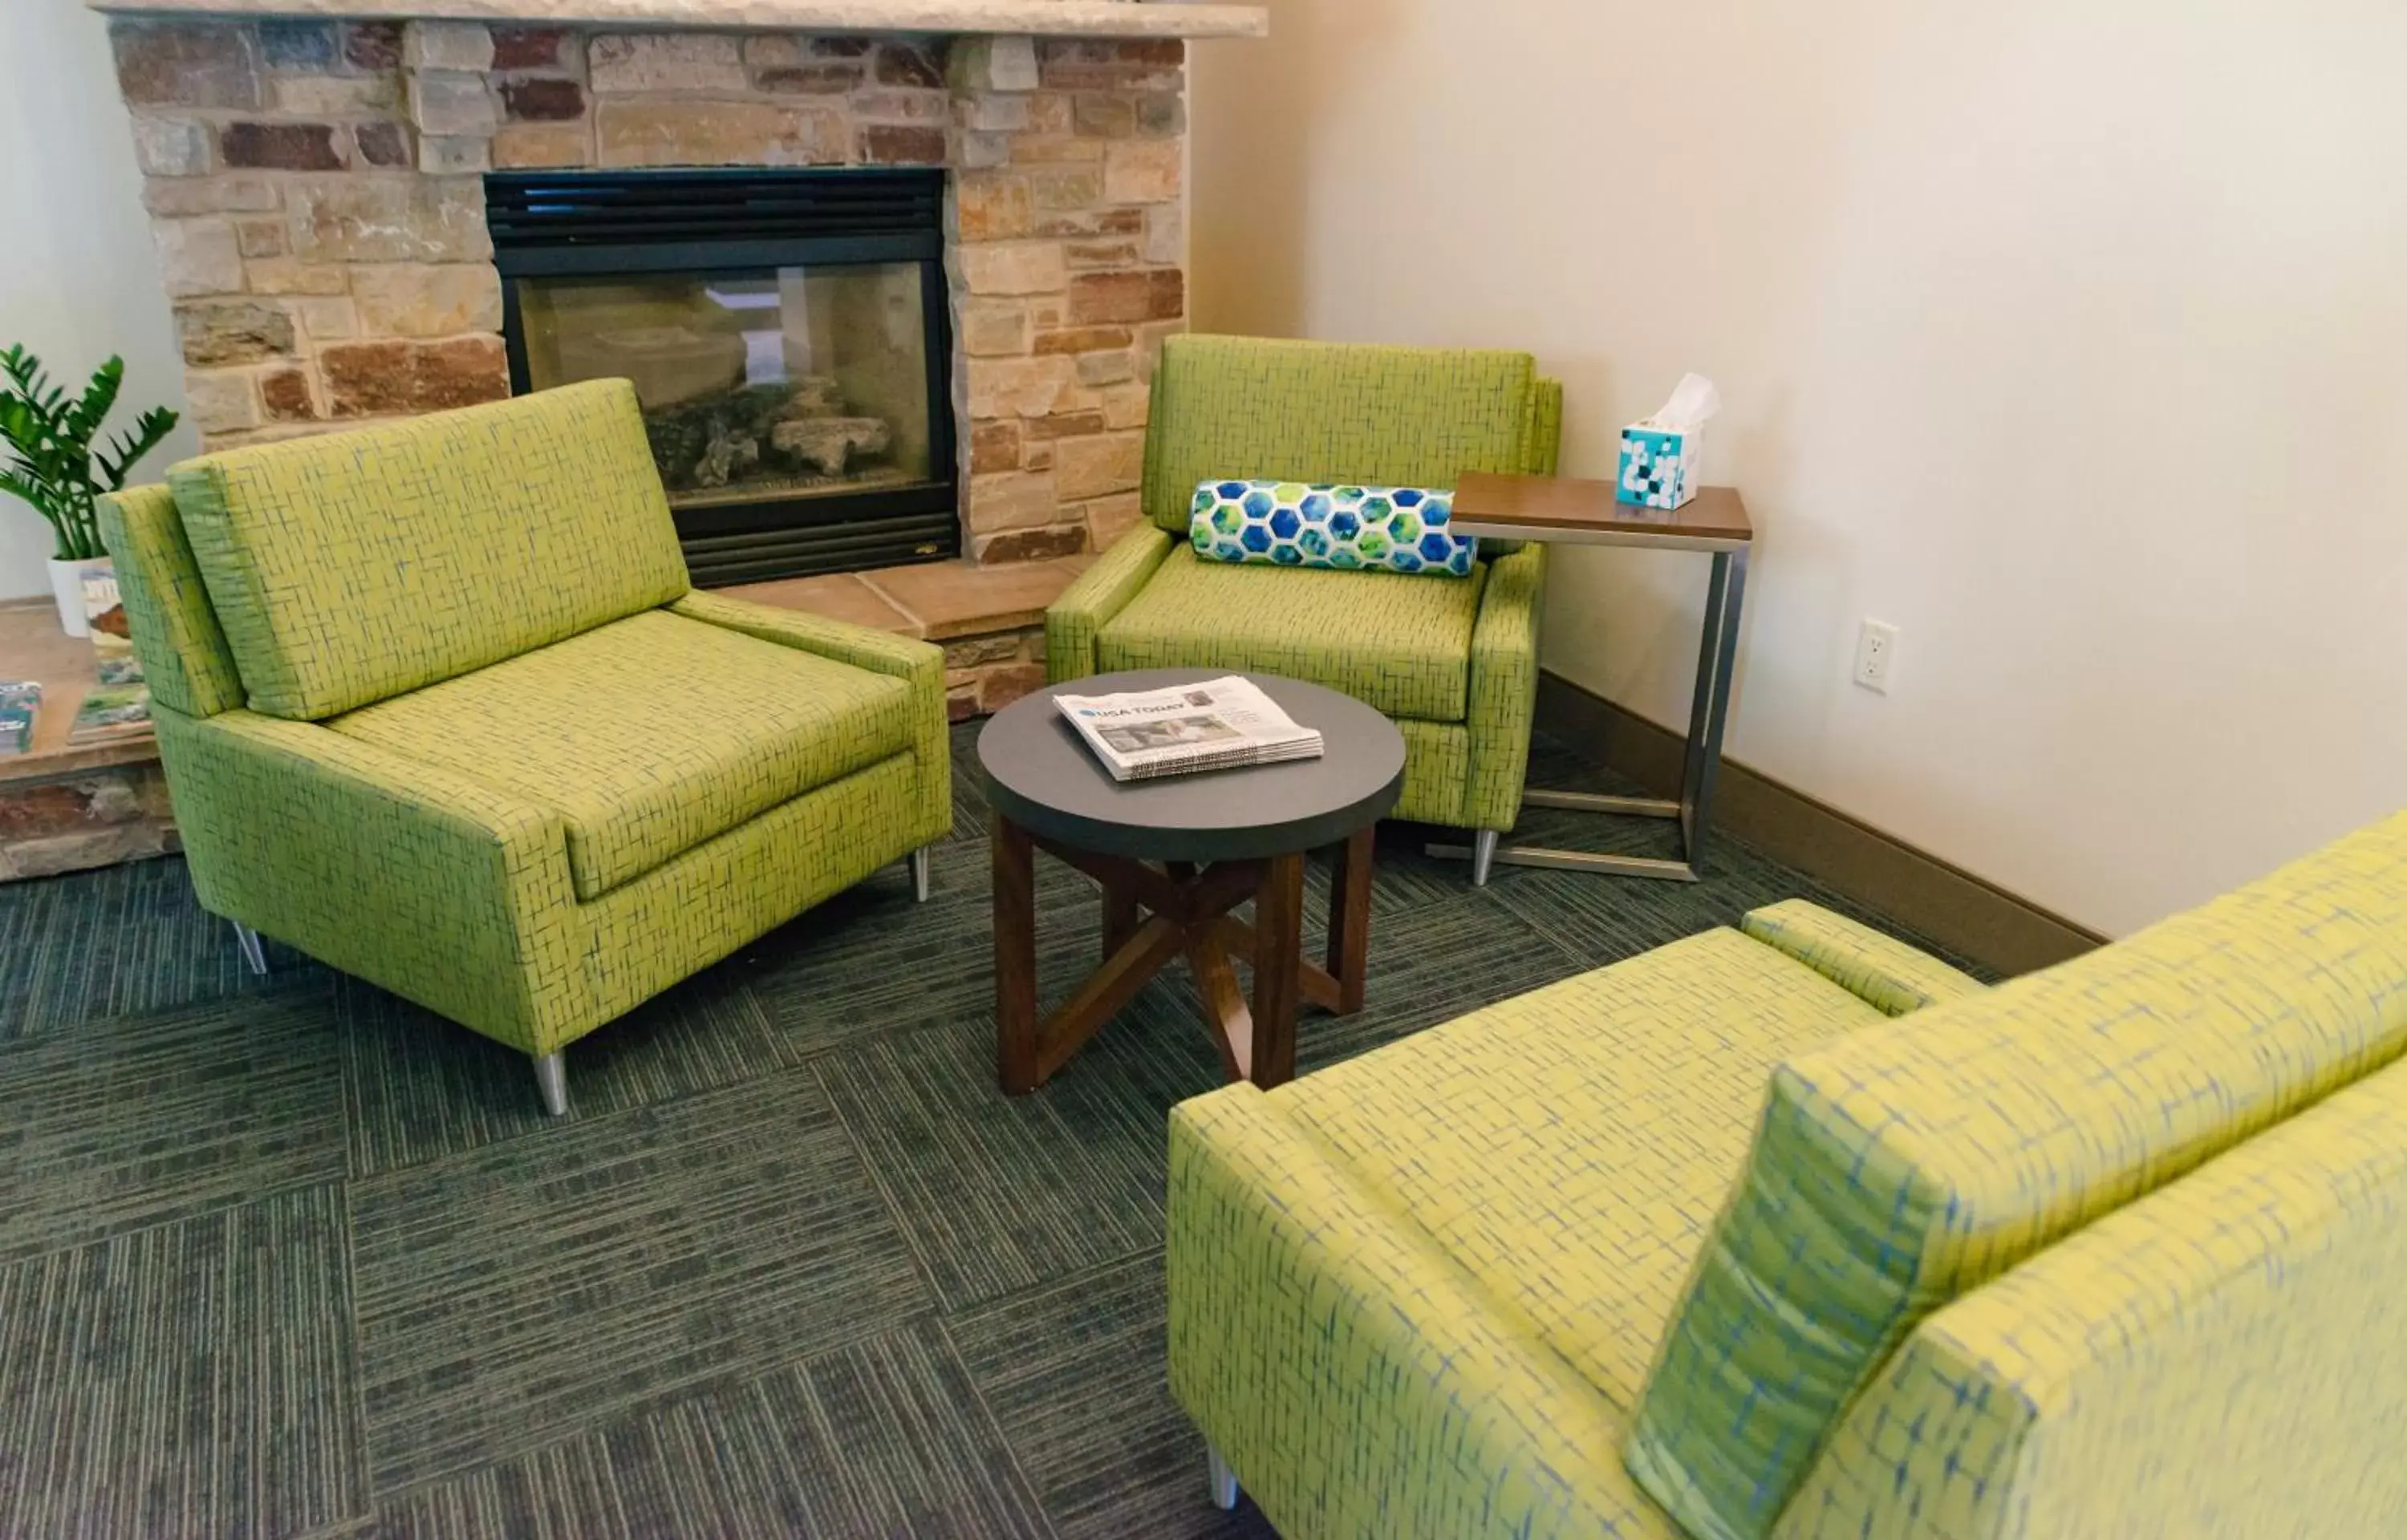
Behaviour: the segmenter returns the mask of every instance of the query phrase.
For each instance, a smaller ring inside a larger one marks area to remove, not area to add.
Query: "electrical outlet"
[[[1883,694],[1887,692],[1899,640],[1899,631],[1894,626],[1868,617],[1861,622],[1855,657],[1853,679],[1857,685]]]

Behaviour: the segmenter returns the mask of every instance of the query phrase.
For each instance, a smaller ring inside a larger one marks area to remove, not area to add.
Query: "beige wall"
[[[1272,41],[1199,47],[1193,103],[1195,321],[1204,329],[1531,348],[1569,387],[1565,472],[1610,475],[1617,426],[1655,406],[1685,369],[1714,375],[1725,398],[1707,468],[1744,487],[1760,528],[1730,745],[1734,756],[2086,924],[2125,932],[2407,801],[2407,11],[2389,4],[1932,6],[1911,0],[1709,0],[1675,7],[1607,0],[1275,0]],[[1684,722],[1701,574],[1680,561],[1588,550],[1560,559],[1547,611],[1549,666],[1663,722]],[[1890,695],[1848,681],[1858,621],[1870,615],[1902,628]]]
[[[0,347],[21,342],[74,389],[112,352],[126,359],[129,378],[109,431],[127,429],[142,407],[161,403],[181,410],[181,370],[146,219],[125,111],[119,103],[104,21],[75,0],[0,0]],[[22,502],[0,498],[0,599],[50,591],[43,560],[50,554],[48,527]],[[136,471],[150,478],[198,445],[189,429],[182,429]]]

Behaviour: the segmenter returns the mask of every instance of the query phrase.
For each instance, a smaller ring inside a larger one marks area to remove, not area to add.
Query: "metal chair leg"
[[[1239,1486],[1234,1473],[1217,1449],[1206,1443],[1207,1473],[1210,1500],[1217,1508],[1225,1511],[1233,1510],[1238,1503]]]
[[[924,903],[929,899],[931,889],[932,867],[932,847],[922,847],[910,853],[907,858],[915,901]]]
[[[569,1110],[565,1081],[564,1057],[562,1052],[556,1051],[548,1054],[535,1056],[533,1062],[538,1086],[547,1113],[554,1117],[564,1116]]]
[[[1474,887],[1481,887],[1487,885],[1501,839],[1501,831],[1490,829],[1474,830],[1472,876]]]
[[[237,922],[230,922],[235,930],[238,949],[251,974],[263,976],[269,971],[261,937],[257,930]]]

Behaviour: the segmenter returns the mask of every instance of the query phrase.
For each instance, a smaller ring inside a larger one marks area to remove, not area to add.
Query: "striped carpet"
[[[1204,1504],[1201,1448],[1162,1386],[1163,1113],[1218,1073],[1177,973],[1157,981],[1043,1093],[1008,1100],[993,1089],[983,810],[965,775],[930,904],[914,906],[899,868],[862,884],[569,1051],[573,1117],[543,1118],[524,1059],[271,944],[272,975],[244,974],[226,926],[200,911],[178,860],[0,887],[0,1535],[1194,1535],[1266,1533],[1250,1506],[1224,1517]],[[1484,892],[1400,828],[1381,833],[1368,1009],[1349,1020],[1306,1015],[1298,1057],[1306,1071],[1494,1000],[1688,934],[1814,885],[1725,841],[1695,886],[1503,869]],[[1095,947],[1095,907],[1086,880],[1047,861],[1040,869],[1041,978],[1049,998],[1067,993]],[[1667,827],[1551,816],[1539,834],[1560,842],[1660,852]],[[1534,780],[1602,787],[1559,746],[1541,743]]]

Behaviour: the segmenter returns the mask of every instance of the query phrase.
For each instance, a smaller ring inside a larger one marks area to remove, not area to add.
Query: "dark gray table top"
[[[996,713],[979,733],[977,754],[990,804],[1025,830],[1078,849],[1141,859],[1202,863],[1297,853],[1333,843],[1383,817],[1401,796],[1405,746],[1397,728],[1374,710],[1343,694],[1308,683],[1256,672],[1245,673],[1294,720],[1322,732],[1326,753],[1318,759],[1195,773],[1143,782],[1116,783],[1053,702],[1056,694],[1097,695],[1155,689],[1226,676],[1229,670],[1162,669],[1093,676],[1037,691]]]

